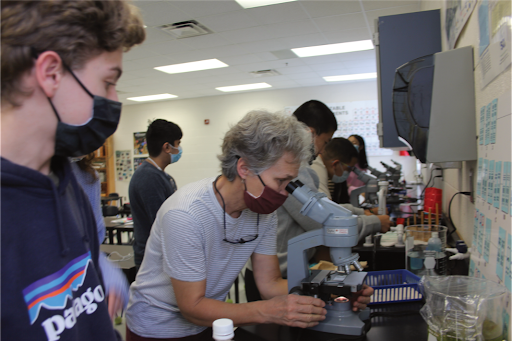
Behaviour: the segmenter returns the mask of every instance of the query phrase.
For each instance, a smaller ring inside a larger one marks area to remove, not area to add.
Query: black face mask
[[[91,94],[88,89],[84,86],[67,65],[63,64],[64,66],[71,74],[80,85],[93,100],[93,114],[90,120],[82,125],[70,125],[62,122],[53,104],[49,98],[50,103],[58,119],[55,146],[55,155],[70,157],[76,157],[86,155],[101,147],[105,143],[106,139],[116,131],[120,118],[122,103]]]

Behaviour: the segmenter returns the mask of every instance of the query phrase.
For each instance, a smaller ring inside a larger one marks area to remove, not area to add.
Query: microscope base
[[[351,310],[351,306],[350,302],[344,303],[336,303],[336,302],[331,305],[326,305],[327,312],[326,319],[310,329],[317,331],[343,335],[354,337],[365,336],[367,331],[370,329],[370,323],[369,308],[357,313]],[[351,337],[346,340],[352,339]]]

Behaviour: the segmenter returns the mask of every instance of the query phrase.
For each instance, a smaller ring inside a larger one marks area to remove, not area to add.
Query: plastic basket
[[[408,302],[418,301],[422,300],[423,296],[419,289],[418,284],[421,278],[406,270],[402,269],[399,270],[373,271],[368,273],[365,283],[374,288],[374,294],[372,295],[370,305],[389,303]]]

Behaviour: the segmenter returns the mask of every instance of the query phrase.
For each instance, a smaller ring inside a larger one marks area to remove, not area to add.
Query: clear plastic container
[[[447,230],[446,226],[436,225],[413,225],[407,226],[405,230],[406,240],[406,269],[418,276],[429,275],[446,275],[446,255],[444,251],[446,246]],[[429,241],[433,237],[430,249],[428,249]],[[432,262],[436,262],[433,267],[429,266]],[[427,267],[425,263],[426,258],[432,258],[427,261]],[[437,233],[437,237],[433,236]]]
[[[504,333],[503,311],[505,307],[505,296],[508,290],[503,286],[488,280],[463,276],[436,276],[422,278],[420,284],[426,303],[419,312],[427,323],[429,332],[429,340],[434,339],[438,341],[502,341],[507,337]]]

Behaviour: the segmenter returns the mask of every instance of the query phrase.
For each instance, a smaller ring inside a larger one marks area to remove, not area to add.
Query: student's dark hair
[[[364,139],[360,135],[354,134],[349,137],[353,137],[357,139],[359,143],[359,147],[358,164],[361,169],[365,169],[368,168],[368,163],[367,159],[366,150]]]
[[[297,108],[293,114],[299,121],[305,123],[309,128],[314,128],[317,135],[334,132],[337,130],[338,125],[335,117],[332,111],[323,103],[317,100],[311,100],[304,103],[298,108]]]
[[[156,119],[150,124],[146,133],[146,139],[148,152],[151,157],[157,157],[161,152],[162,146],[167,142],[174,146],[174,142],[181,139],[183,135],[182,131],[179,126],[172,122],[161,119]]]
[[[326,146],[323,153],[322,152],[322,157],[325,161],[338,160],[343,163],[347,164],[350,163],[353,158],[358,158],[358,153],[356,149],[352,143],[347,139],[339,137],[331,140]]]

